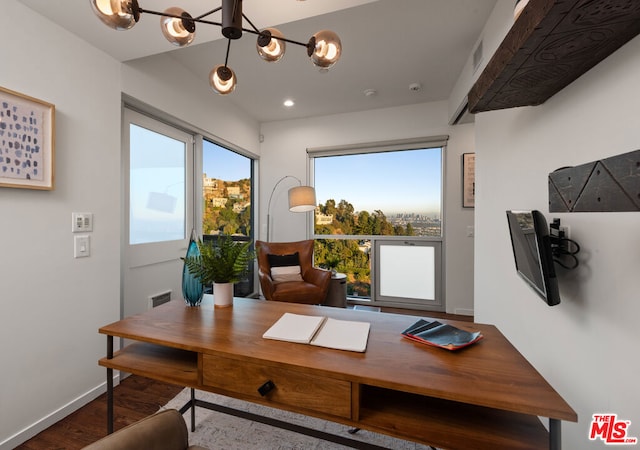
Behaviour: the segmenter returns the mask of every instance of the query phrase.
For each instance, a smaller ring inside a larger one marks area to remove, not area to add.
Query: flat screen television
[[[528,211],[506,211],[516,268],[517,272],[549,306],[558,305],[560,301],[558,285],[555,270],[549,231],[545,217],[538,210]]]

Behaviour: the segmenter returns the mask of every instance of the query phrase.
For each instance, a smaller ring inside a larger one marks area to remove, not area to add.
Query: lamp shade
[[[223,65],[217,65],[210,73],[210,85],[215,92],[221,95],[225,95],[231,93],[235,88],[237,83],[234,71],[233,70]]]
[[[139,15],[137,1],[123,0],[92,0],[91,3],[92,8],[97,17],[106,25],[116,30],[126,30],[132,28],[139,19]]]
[[[340,58],[342,50],[341,40],[335,32],[328,30],[322,30],[315,34],[311,39],[309,44],[308,53],[314,65],[322,69],[328,69],[334,65]]]
[[[283,57],[286,50],[286,42],[276,38],[284,38],[283,34],[278,30],[274,28],[266,28],[259,36],[256,45],[257,51],[260,57],[267,62],[277,62]]]
[[[288,193],[289,205],[289,210],[293,212],[305,212],[314,210],[316,206],[316,201],[315,188],[308,186],[296,186],[298,187],[291,188]]]
[[[178,7],[172,7],[165,10],[164,13],[173,16],[178,16],[182,18],[166,16],[161,16],[160,21],[161,30],[166,39],[173,44],[180,47],[188,45],[195,39],[195,23],[189,13]]]

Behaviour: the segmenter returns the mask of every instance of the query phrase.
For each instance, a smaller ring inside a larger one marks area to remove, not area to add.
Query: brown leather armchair
[[[84,450],[137,450],[141,449],[150,450],[208,450],[200,446],[188,446],[188,433],[185,421],[180,413],[174,409],[168,409],[147,417],[113,433],[84,448]]]
[[[309,240],[295,242],[279,243],[256,241],[256,248],[259,272],[259,278],[263,294],[267,300],[312,304],[322,304],[325,300],[331,283],[331,272],[313,267],[313,254],[314,240]],[[293,281],[274,281],[270,258],[273,262],[274,256],[292,255],[297,252],[300,268],[300,279]]]

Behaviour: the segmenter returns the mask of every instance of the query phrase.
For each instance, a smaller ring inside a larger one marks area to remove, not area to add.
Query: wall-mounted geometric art
[[[0,87],[0,187],[25,188],[29,189],[52,190],[54,187],[55,105]]]
[[[572,167],[561,168],[549,174],[548,180],[549,190],[549,212],[617,212],[640,211],[640,149],[631,152],[592,162]]]

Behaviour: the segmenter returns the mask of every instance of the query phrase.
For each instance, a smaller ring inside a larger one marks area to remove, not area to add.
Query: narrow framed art
[[[55,154],[55,105],[0,87],[0,187],[50,190],[54,190]]]
[[[462,189],[463,197],[463,208],[475,208],[475,153],[464,153],[462,156],[462,168],[463,190]]]

